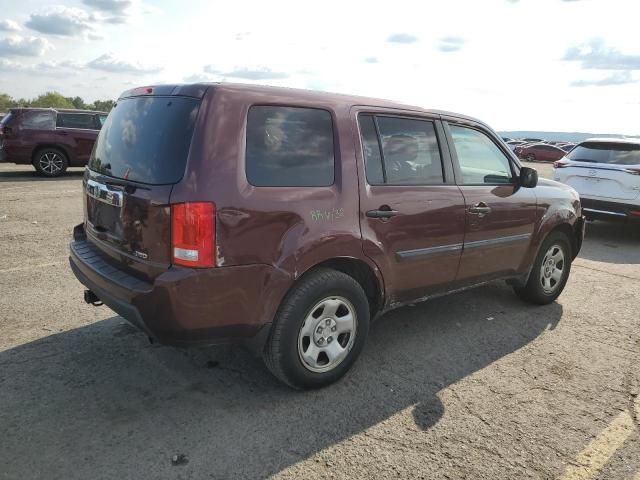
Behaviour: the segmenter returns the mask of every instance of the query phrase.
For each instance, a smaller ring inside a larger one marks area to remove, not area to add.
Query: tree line
[[[21,107],[65,108],[70,109],[85,109],[109,112],[113,106],[114,100],[97,100],[92,103],[86,103],[80,96],[72,97],[66,97],[56,91],[48,92],[31,99],[19,98],[21,99],[13,99],[9,94],[0,93],[0,112],[7,112],[10,108]]]

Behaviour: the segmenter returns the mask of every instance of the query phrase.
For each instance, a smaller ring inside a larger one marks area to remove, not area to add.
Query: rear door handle
[[[366,212],[366,216],[370,218],[389,218],[398,215],[399,213],[398,211],[390,209],[379,209],[375,210],[370,210]]]
[[[478,214],[479,216],[483,216],[491,212],[491,208],[488,206],[483,202],[479,202],[479,203],[473,206],[468,209],[469,213],[474,214]]]

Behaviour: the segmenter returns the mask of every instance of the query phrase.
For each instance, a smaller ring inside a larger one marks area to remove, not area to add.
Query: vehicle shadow
[[[298,392],[282,386],[265,370],[261,361],[242,349],[230,347],[185,350],[149,345],[145,337],[116,317],[0,352],[0,430],[3,436],[0,464],[9,478],[171,478],[265,478],[402,412],[412,428],[428,430],[442,418],[445,408],[436,395],[443,389],[528,344],[546,330],[556,327],[562,315],[561,304],[534,307],[523,304],[501,283],[388,313],[373,326],[364,354],[350,374],[333,386],[318,391]],[[170,458],[175,454],[186,454],[189,463],[180,467],[172,466]]]
[[[68,179],[81,179],[84,173],[84,168],[71,168],[65,172],[63,176],[52,178],[44,177],[38,174],[35,170],[31,171],[27,170],[17,171],[19,170],[0,171],[0,183],[7,182],[27,182],[40,181],[53,182]]]
[[[585,240],[578,257],[590,260],[601,262],[620,264],[640,264],[640,224],[630,224],[600,221],[591,221],[587,223]]]

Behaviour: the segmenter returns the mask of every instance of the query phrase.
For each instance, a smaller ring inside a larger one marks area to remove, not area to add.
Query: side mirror
[[[536,170],[532,168],[528,167],[521,167],[520,174],[520,185],[525,188],[533,188],[537,186],[538,180],[538,174]]]

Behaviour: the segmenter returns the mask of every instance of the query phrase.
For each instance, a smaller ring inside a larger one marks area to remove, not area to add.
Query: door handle
[[[67,136],[68,134],[68,132],[60,131],[58,131],[57,134],[63,136]]]
[[[366,212],[366,216],[370,218],[382,218],[380,219],[389,218],[395,216],[399,214],[399,212],[391,209],[387,206],[384,208],[382,208],[386,206],[383,206],[378,209],[374,210],[370,210]]]
[[[473,206],[468,209],[468,212],[472,214],[476,214],[482,217],[483,216],[491,212],[491,208],[488,206],[483,202],[479,202],[479,203]]]

